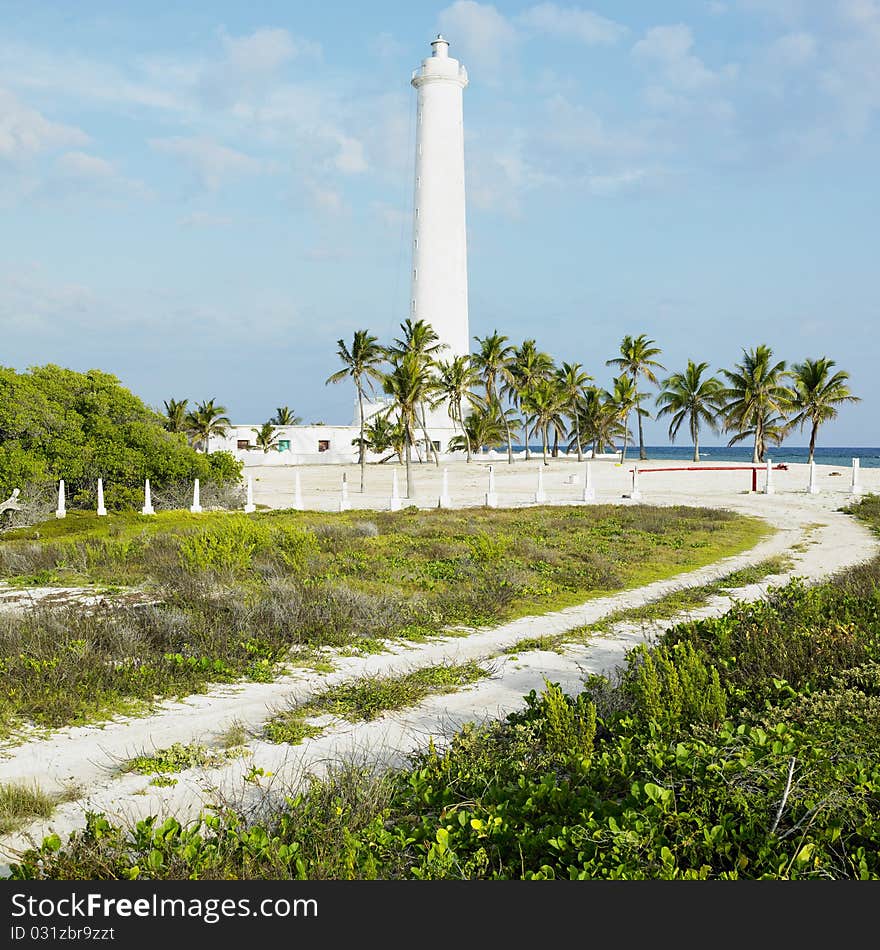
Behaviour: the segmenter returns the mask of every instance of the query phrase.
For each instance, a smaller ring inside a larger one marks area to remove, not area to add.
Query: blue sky
[[[465,99],[471,334],[501,330],[517,342],[532,336],[558,359],[580,360],[603,386],[611,379],[605,363],[625,333],[646,333],[660,344],[667,369],[682,369],[688,357],[730,367],[744,348],[765,342],[789,362],[826,354],[849,372],[862,403],[845,408],[819,439],[829,445],[879,445],[880,216],[880,0],[757,0],[559,3],[265,2],[0,2],[0,363],[20,368],[45,362],[110,371],[153,406],[167,398],[218,399],[238,422],[258,423],[287,403],[308,421],[348,422],[354,401],[348,387],[323,385],[336,366],[335,341],[364,326],[389,341],[407,313],[414,98],[408,79],[441,29],[471,76]],[[647,422],[648,442],[665,442],[665,425]]]

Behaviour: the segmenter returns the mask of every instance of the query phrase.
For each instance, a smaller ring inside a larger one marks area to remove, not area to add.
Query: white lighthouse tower
[[[449,43],[439,34],[432,44],[432,53],[413,74],[411,82],[418,92],[413,233],[413,263],[411,281],[410,317],[414,321],[422,319],[431,325],[447,348],[440,355],[445,360],[470,353],[468,310],[463,124],[463,91],[468,82],[466,68],[448,54]]]

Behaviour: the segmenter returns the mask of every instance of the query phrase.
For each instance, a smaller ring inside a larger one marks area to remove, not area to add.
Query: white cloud
[[[309,196],[314,206],[320,211],[333,215],[340,215],[344,210],[344,202],[341,192],[334,188],[315,182],[308,182],[307,186]]]
[[[576,7],[561,7],[553,3],[543,3],[525,10],[518,18],[518,22],[536,31],[567,38],[572,37],[588,45],[610,45],[615,43],[628,31],[625,26],[589,10]]]
[[[367,171],[368,165],[364,153],[363,143],[354,138],[340,134],[338,138],[339,149],[334,161],[335,168],[346,174],[355,174]]]
[[[226,227],[232,224],[232,218],[228,216],[196,211],[189,214],[180,219],[179,223],[181,227],[189,229],[214,229]]]
[[[450,42],[450,54],[462,60],[468,68],[475,67],[489,77],[496,76],[502,66],[508,63],[518,43],[518,33],[505,16],[492,5],[479,3],[474,0],[458,0],[440,12],[438,20],[441,31]]]
[[[654,27],[648,30],[644,37],[635,44],[632,51],[635,57],[661,70],[666,83],[676,88],[686,90],[694,90],[714,83],[718,76],[691,52],[694,44],[693,32],[685,23],[675,25]]]
[[[204,186],[210,190],[216,190],[227,179],[276,170],[271,164],[205,138],[195,137],[173,137],[164,139],[153,139],[149,141],[150,146],[156,150],[182,159],[196,174]]]
[[[286,29],[260,29],[249,35],[238,37],[223,35],[222,39],[229,65],[243,72],[256,72],[273,71],[295,56],[300,50],[290,34]]]
[[[784,35],[774,42],[769,51],[769,56],[771,60],[783,66],[796,68],[803,66],[815,59],[817,44],[815,37],[807,32],[797,32]]]
[[[0,89],[0,158],[17,161],[26,159],[45,151],[88,143],[89,137],[85,132],[76,127],[48,120],[40,113],[24,104],[8,90]]]
[[[61,173],[70,178],[87,179],[111,179],[117,177],[117,171],[112,163],[104,159],[79,151],[63,153],[56,161],[56,167]]]

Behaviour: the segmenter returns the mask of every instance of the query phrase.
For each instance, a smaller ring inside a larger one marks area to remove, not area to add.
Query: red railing
[[[742,470],[752,472],[751,487],[753,491],[757,491],[757,471],[766,469],[766,464],[752,464],[748,465],[708,466],[699,465],[670,467],[647,467],[638,469],[640,476],[653,472],[684,471],[719,471]],[[770,467],[775,470],[787,470],[787,465],[783,463],[778,463]],[[633,473],[635,468],[630,468],[628,472]]]

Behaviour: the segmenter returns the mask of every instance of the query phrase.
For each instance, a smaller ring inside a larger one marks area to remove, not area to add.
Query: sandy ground
[[[220,802],[259,802],[267,786],[290,789],[307,773],[318,774],[330,763],[344,758],[384,765],[402,763],[432,736],[441,744],[462,722],[501,717],[521,706],[525,693],[543,687],[545,677],[574,692],[587,673],[612,671],[633,645],[655,635],[657,627],[623,624],[559,654],[542,651],[503,653],[524,639],[590,625],[620,609],[646,603],[682,587],[700,585],[778,553],[788,553],[794,562],[790,571],[734,593],[737,599],[753,599],[792,576],[815,580],[867,559],[879,549],[871,532],[839,510],[851,500],[849,469],[818,468],[820,493],[807,494],[807,466],[791,464],[787,470],[773,472],[773,494],[750,493],[751,472],[661,472],[639,475],[642,503],[705,505],[760,515],[777,531],[751,551],[688,574],[548,614],[407,647],[395,645],[388,652],[364,657],[338,657],[332,675],[300,670],[271,683],[228,686],[176,703],[165,703],[151,716],[113,721],[102,726],[75,727],[0,748],[0,782],[36,782],[47,792],[75,786],[82,790],[76,799],[60,806],[51,820],[37,823],[0,842],[0,852],[10,861],[18,850],[54,831],[64,836],[84,824],[86,810],[102,811],[128,822],[153,814],[195,818],[200,810]],[[267,717],[339,681],[369,674],[393,675],[420,667],[471,659],[489,662],[494,675],[461,692],[432,698],[414,708],[364,724],[334,723],[319,737],[296,746],[272,745],[252,737],[247,755],[219,769],[193,769],[176,775],[179,784],[166,788],[150,787],[148,776],[118,774],[118,764],[134,756],[180,742],[214,743],[231,724],[242,724],[254,737]],[[499,506],[533,503],[539,461],[508,466],[504,459],[493,462]],[[449,489],[455,506],[484,504],[489,462],[448,464]],[[543,472],[547,503],[576,504],[583,490],[584,465],[556,459]],[[341,468],[315,467],[300,469],[304,507],[338,508]],[[630,466],[597,460],[592,467],[597,502],[632,504]],[[290,469],[253,470],[256,503],[273,507],[290,507],[294,496]],[[346,470],[351,507],[388,507],[391,472],[385,467],[368,468],[368,493],[357,493],[358,471],[353,465]],[[417,466],[418,504],[434,508],[444,467]],[[865,469],[860,476],[865,491],[880,491],[880,469]],[[717,615],[729,607],[730,599],[718,596],[694,615]],[[246,777],[256,767],[266,775]]]

